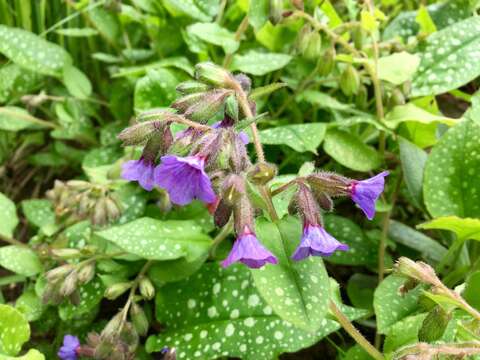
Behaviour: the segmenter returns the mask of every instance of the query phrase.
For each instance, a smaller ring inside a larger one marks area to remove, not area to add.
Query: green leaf
[[[61,35],[72,37],[86,37],[98,35],[100,33],[95,29],[87,27],[83,27],[85,28],[71,28],[57,29],[55,32]]]
[[[348,281],[347,288],[346,288],[348,296],[351,302],[356,308],[373,309],[373,299],[374,293],[377,283],[377,277],[373,276],[366,275],[361,273],[354,273]]]
[[[275,83],[274,83],[264,86],[258,87],[252,90],[249,97],[253,100],[256,100],[269,95],[277,90],[287,86],[287,84],[279,82]]]
[[[394,129],[400,124],[404,122],[418,122],[423,124],[438,123],[443,123],[450,126],[455,124],[459,121],[448,117],[433,114],[422,109],[418,107],[411,103],[407,103],[409,104],[403,105],[395,106],[390,112],[386,114],[385,121],[386,124],[389,128]]]
[[[39,319],[42,315],[46,307],[42,302],[42,301],[38,296],[33,288],[30,288],[22,293],[17,299],[15,303],[16,309],[23,313],[28,321],[35,321]]]
[[[13,245],[6,246],[0,247],[0,266],[1,266],[15,273],[26,276],[32,276],[37,274],[43,270],[43,267],[36,253],[32,250],[26,247]]]
[[[148,70],[146,75],[137,81],[135,88],[134,101],[135,111],[140,112],[154,108],[163,107],[167,107],[175,100],[176,94],[175,88],[179,82],[172,72],[166,69],[161,68],[156,70]]]
[[[238,49],[239,43],[235,38],[235,34],[224,28],[220,26],[216,23],[196,23],[187,27],[187,31],[193,36],[195,36],[208,43],[222,47],[225,53],[234,53]]]
[[[107,10],[103,7],[95,7],[97,8],[90,9],[87,13],[88,17],[92,24],[107,41],[111,44],[117,44],[121,37],[121,25],[119,20],[117,16],[112,12]]]
[[[328,304],[330,297],[330,282],[321,258],[317,257],[311,257],[298,263],[290,258],[300,241],[302,228],[298,218],[287,216],[276,223],[272,223],[263,218],[257,219],[256,230],[257,234],[262,243],[278,258],[279,263],[275,265],[268,265],[258,269],[251,269],[256,288],[263,298],[281,318],[306,331],[317,331],[320,327],[328,309]],[[249,304],[259,302],[258,296],[253,296],[246,299]]]
[[[163,68],[169,68],[171,67],[180,69],[192,76],[194,73],[194,69],[187,58],[181,56],[164,59],[144,65],[133,66],[127,67],[121,67],[112,77],[136,76],[140,76],[151,70],[155,70]]]
[[[419,24],[421,32],[427,35],[429,35],[437,31],[435,24],[432,19],[427,9],[424,5],[421,5],[419,9],[415,18],[416,22]]]
[[[404,245],[421,253],[422,257],[435,262],[439,262],[446,253],[447,249],[433,239],[420,232],[415,230],[410,227],[395,220],[391,220],[389,225],[388,234],[389,239],[393,240],[398,243]]]
[[[208,8],[203,7],[199,5],[200,1],[194,0],[164,0],[163,4],[167,9],[171,13],[175,16],[187,16],[196,19],[200,21],[210,21],[215,12],[215,7],[210,5]],[[218,0],[217,5],[218,7]]]
[[[325,216],[325,227],[326,231],[339,241],[348,245],[349,249],[347,252],[337,251],[333,254],[325,259],[326,261],[338,264],[349,265],[374,265],[377,261],[377,246],[365,236],[361,228],[349,219],[340,216],[332,215]]]
[[[254,1],[249,1],[248,16],[249,23],[253,26],[256,31],[260,30],[265,24],[268,20],[270,12],[270,0],[256,0]]]
[[[13,237],[13,232],[17,225],[19,221],[17,216],[15,204],[8,198],[4,194],[0,192],[0,212],[2,215],[2,220],[0,223],[0,235],[8,237]]]
[[[426,152],[414,144],[400,136],[399,141],[400,156],[403,175],[408,189],[417,206],[421,207],[423,203],[422,189],[423,185],[423,175],[426,162],[428,156]]]
[[[324,317],[321,323],[321,328],[316,332],[307,332],[296,327],[274,314],[272,309],[260,296],[253,285],[250,273],[247,267],[241,264],[236,264],[224,269],[216,263],[204,264],[200,271],[183,281],[166,285],[157,291],[156,305],[157,319],[166,326],[166,330],[157,335],[148,337],[145,348],[149,352],[159,351],[165,346],[177,349],[177,359],[214,359],[222,357],[233,357],[245,360],[272,359],[284,352],[293,352],[312,345],[322,338],[339,328],[339,323]],[[342,308],[350,319],[358,317],[361,313],[357,310],[342,306]]]
[[[253,50],[252,50],[244,55],[236,54],[233,58],[231,69],[236,70],[250,74],[260,76],[280,69],[286,66],[292,58],[290,55],[278,53],[265,53]]]
[[[204,234],[201,227],[194,221],[190,220],[169,220],[163,221],[144,217],[123,225],[116,226],[100,231],[96,232],[96,234],[114,243],[126,251],[146,259],[157,260],[171,260],[186,257],[187,261],[193,261],[207,252],[211,244],[211,238]]]
[[[411,80],[420,63],[420,59],[418,55],[413,55],[403,51],[379,58],[378,63],[378,77],[382,80],[384,80],[396,85],[400,85],[406,81]]]
[[[37,350],[35,349],[30,349],[26,354],[22,356],[14,357],[7,356],[0,354],[0,360],[45,360],[45,356]]]
[[[4,25],[0,25],[0,52],[13,62],[25,68],[42,74],[56,76],[61,76],[64,67],[71,64],[72,60],[69,54],[61,47],[53,43],[47,41],[33,33],[22,29],[9,27]]]
[[[30,337],[30,328],[28,322],[22,314],[18,310],[8,305],[0,304],[0,354],[2,354],[14,356],[18,354],[22,346]]]
[[[190,276],[200,269],[200,268],[206,260],[208,253],[205,254],[190,262],[183,258],[172,260],[168,260],[157,262],[153,265],[151,267],[148,274],[149,278],[159,287],[169,282],[174,282],[182,280]]]
[[[92,90],[92,86],[89,79],[84,73],[74,66],[70,65],[65,67],[63,71],[63,81],[68,90],[71,95],[80,99],[84,99],[88,98],[91,94]]]
[[[0,103],[9,101],[15,98],[19,98],[26,93],[30,93],[41,84],[42,75],[19,66],[13,63],[9,63],[0,67],[0,77],[2,80],[0,83]]]
[[[471,217],[475,218],[480,217],[480,182],[476,180],[480,177],[480,143],[479,139],[480,123],[472,120],[465,120],[446,132],[438,143],[432,150],[427,160],[424,175],[424,200],[428,210],[433,217],[437,217],[453,215],[463,218]]]
[[[342,165],[346,167],[354,170],[366,172],[378,168],[381,164],[381,159],[380,157],[374,148],[365,144],[356,136],[345,131],[335,129],[331,129],[327,132],[323,146],[325,152]]]
[[[480,271],[476,271],[469,275],[467,279],[465,288],[462,295],[469,304],[478,310],[480,309],[480,298],[478,295],[480,292]]]
[[[362,347],[357,344],[351,347],[350,347],[346,353],[342,355],[341,360],[371,360],[373,359]]]
[[[468,239],[479,240],[480,242],[480,219],[472,218],[460,218],[456,216],[447,216],[443,217],[439,217],[427,222],[417,225],[418,228],[423,229],[439,229],[451,231],[455,233],[458,238],[466,240]]]
[[[260,137],[263,144],[272,145],[286,145],[299,152],[304,152],[309,151],[316,154],[318,146],[321,144],[326,132],[326,125],[321,123],[309,123],[307,124],[301,124],[281,126],[260,131]]]
[[[390,275],[381,282],[375,291],[374,296],[374,306],[377,324],[377,329],[380,334],[387,334],[391,326],[414,312],[418,306],[418,298],[421,290],[420,287],[410,291],[406,295],[401,296],[398,291],[399,287],[405,283],[406,279],[395,275]]]
[[[386,337],[383,349],[385,353],[389,353],[393,352],[399,348],[404,346],[418,342],[418,333],[427,314],[418,314],[420,315],[409,316],[393,325],[389,330]]]
[[[297,96],[297,101],[306,101],[319,107],[332,110],[337,110],[341,111],[354,112],[353,105],[351,104],[340,103],[337,99],[325,93],[319,91],[313,90],[308,90],[303,92]]]
[[[105,288],[102,282],[98,277],[85,284],[79,287],[79,293],[80,301],[78,305],[75,305],[66,300],[58,307],[58,312],[61,319],[65,321],[77,318],[86,315],[91,314],[94,307],[102,300]]]
[[[411,96],[415,97],[429,95],[434,95],[446,92],[457,88],[471,81],[480,75],[480,64],[472,60],[472,55],[480,50],[480,19],[476,16],[454,24],[440,31],[433,34],[427,38],[425,48],[421,54],[421,63],[412,83],[412,89]]]
[[[19,131],[32,126],[32,121],[29,121],[32,117],[27,110],[19,107],[13,106],[7,106],[3,107],[0,107],[0,129],[8,131]]]
[[[42,199],[31,199],[22,201],[22,210],[25,216],[29,222],[39,228],[50,225],[55,224],[55,213],[53,209],[52,203],[48,200]]]

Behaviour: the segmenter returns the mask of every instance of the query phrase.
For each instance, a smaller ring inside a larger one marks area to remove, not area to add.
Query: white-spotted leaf
[[[9,245],[0,247],[0,266],[13,272],[21,275],[28,276],[32,276],[37,274],[43,270],[43,267],[37,255],[34,251],[27,247],[20,246],[14,245]]]
[[[24,315],[14,308],[8,305],[0,304],[0,354],[3,354],[13,356],[17,355],[21,349],[22,345],[30,338],[30,328],[28,322],[24,316]]]
[[[0,212],[2,215],[2,220],[0,223],[0,235],[8,237],[12,237],[14,229],[15,229],[19,221],[17,216],[16,209],[14,202],[12,201],[2,193],[0,191]]]
[[[235,38],[235,34],[224,28],[220,26],[216,23],[196,23],[187,27],[187,31],[193,36],[197,37],[203,41],[215,45],[222,47],[225,53],[233,53],[238,49],[239,43]]]
[[[321,123],[309,123],[307,124],[300,124],[280,126],[260,131],[260,137],[263,144],[272,145],[286,145],[299,152],[305,152],[309,151],[316,154],[318,146],[321,144],[326,132],[326,125]]]
[[[280,69],[286,66],[292,58],[290,55],[278,53],[265,53],[253,50],[243,55],[238,54],[234,56],[231,67],[232,70],[238,70],[250,74],[260,76]]]

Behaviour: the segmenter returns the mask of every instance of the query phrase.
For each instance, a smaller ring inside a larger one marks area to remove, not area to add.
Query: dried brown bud
[[[95,274],[95,262],[89,262],[78,270],[78,278],[79,282],[83,284],[87,283],[92,280]]]

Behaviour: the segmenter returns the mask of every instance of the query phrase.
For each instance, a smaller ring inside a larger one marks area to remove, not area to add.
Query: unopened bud
[[[330,74],[333,70],[335,65],[335,61],[336,53],[334,48],[330,46],[330,48],[326,50],[322,57],[318,66],[318,72],[320,76],[326,76]]]
[[[215,90],[205,94],[201,101],[191,106],[185,111],[184,116],[191,120],[196,121],[201,123],[205,123],[216,114],[221,110],[224,105],[226,97],[231,93],[230,91],[220,90]]]
[[[75,306],[78,306],[80,303],[81,302],[80,293],[78,289],[75,289],[75,291],[73,291],[73,293],[68,296],[69,301]]]
[[[304,1],[302,0],[293,0],[291,1],[293,6],[297,9],[303,11],[304,9]]]
[[[225,103],[225,112],[228,117],[232,119],[236,122],[239,118],[239,108],[236,96],[232,95],[230,95],[227,99]]]
[[[418,334],[419,341],[426,342],[430,343],[440,339],[443,335],[445,331],[447,326],[451,319],[451,314],[445,311],[442,307],[437,305],[429,312],[427,316],[424,320]]]
[[[101,338],[103,339],[107,339],[111,340],[116,338],[122,325],[123,321],[123,312],[121,311],[115,315],[107,324],[101,333]]]
[[[270,22],[274,25],[278,24],[282,19],[283,9],[283,0],[270,0],[270,9],[269,18]]]
[[[355,102],[356,106],[360,109],[366,109],[368,105],[368,93],[367,88],[363,85],[361,85],[357,94],[355,98]]]
[[[145,277],[142,277],[140,281],[139,286],[140,293],[145,299],[150,300],[155,296],[155,289],[152,283],[149,278],[144,276]]]
[[[66,276],[73,270],[73,266],[71,265],[63,265],[61,266],[53,269],[49,271],[45,274],[45,278],[50,282],[54,282]]]
[[[358,73],[355,68],[351,65],[347,65],[347,66],[341,75],[340,80],[340,87],[343,93],[347,96],[351,96],[357,94],[360,86],[360,77]]]
[[[149,327],[149,323],[144,311],[143,310],[137,303],[133,303],[130,308],[130,317],[134,326],[135,329],[140,336],[144,336],[147,334]]]
[[[228,71],[221,67],[213,63],[209,62],[204,62],[196,65],[195,68],[195,76],[198,80],[206,83],[211,84],[217,87],[226,88],[231,88],[234,82],[233,77]]]
[[[177,112],[183,113],[190,107],[202,101],[208,92],[201,92],[197,93],[189,94],[178,99],[173,103],[172,102],[171,107],[177,110],[179,111]]]
[[[87,283],[92,280],[95,274],[95,262],[91,262],[87,264],[81,267],[81,268],[78,272],[78,278],[79,282],[83,284]]]
[[[130,289],[132,285],[131,282],[120,282],[122,283],[117,283],[110,286],[105,290],[104,297],[110,300],[113,300],[117,298]]]
[[[62,259],[70,259],[78,257],[80,254],[80,250],[72,248],[66,248],[62,249],[52,249],[51,252],[53,255]]]
[[[66,184],[67,186],[76,190],[85,190],[89,188],[90,188],[91,184],[89,182],[81,180],[70,180],[66,182]]]
[[[104,225],[107,221],[107,210],[105,200],[105,198],[100,198],[96,203],[94,207],[93,213],[92,222],[95,226]]]
[[[136,124],[125,129],[117,136],[122,141],[124,146],[135,145],[142,144],[146,140],[158,129],[162,126],[162,121],[158,121],[146,121]]]
[[[217,227],[221,227],[225,226],[228,222],[231,216],[233,209],[232,205],[226,201],[222,199],[221,199],[218,204],[215,210],[214,215],[214,222]]]
[[[66,277],[61,285],[59,290],[59,294],[64,297],[67,297],[72,294],[75,290],[77,286],[78,282],[78,272],[74,270],[69,273]]]
[[[355,27],[352,31],[352,36],[355,48],[359,50],[360,50],[363,48],[363,44],[365,36],[365,31],[360,27]]]
[[[309,28],[305,33],[300,42],[300,50],[304,58],[308,60],[318,60],[322,52],[322,39],[320,33],[316,31],[312,31]]]
[[[251,80],[246,74],[240,73],[236,75],[235,74],[234,78],[240,85],[244,92],[248,94],[251,90]]]
[[[195,93],[204,92],[208,90],[209,90],[209,86],[203,83],[195,81],[187,81],[180,83],[176,88],[177,92],[183,95],[193,94]]]
[[[113,221],[120,217],[121,213],[120,209],[116,201],[111,198],[112,197],[107,196],[106,198],[105,196],[105,205],[106,209],[107,217],[109,221]]]
[[[325,211],[330,212],[333,210],[334,205],[333,201],[329,195],[324,192],[321,192],[313,191],[314,197],[321,209]]]
[[[245,187],[245,180],[240,176],[235,174],[231,174],[225,178],[222,184],[221,197],[223,201],[227,204],[232,205],[240,199],[240,197],[244,195],[246,190]]]
[[[423,262],[418,261],[416,262],[408,258],[404,257],[400,257],[397,261],[394,267],[395,272],[399,274],[418,281],[424,283],[436,286],[441,285],[441,283],[431,266]]]
[[[256,184],[262,185],[267,183],[274,178],[277,172],[277,168],[273,164],[262,162],[263,163],[258,163],[253,166],[248,172],[248,176],[249,180]]]
[[[405,102],[405,97],[401,91],[399,89],[395,88],[392,92],[388,100],[388,106],[392,108],[399,105],[404,105],[406,101]]]

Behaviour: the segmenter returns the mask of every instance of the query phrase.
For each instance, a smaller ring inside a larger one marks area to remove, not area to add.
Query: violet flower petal
[[[352,182],[351,187],[351,196],[352,200],[356,203],[365,214],[369,220],[372,220],[375,214],[375,204],[380,195],[384,189],[385,177],[389,175],[389,171],[385,171],[371,178],[365,180]]]
[[[75,336],[69,335],[65,335],[63,340],[63,344],[60,348],[57,354],[61,360],[77,360],[78,357],[77,352],[78,347],[79,349],[80,343],[79,339]]]

